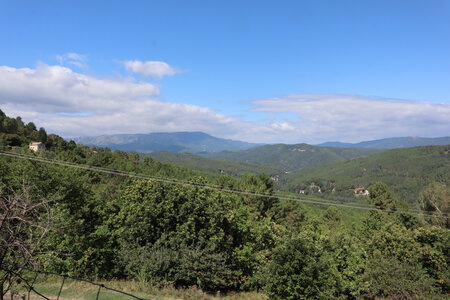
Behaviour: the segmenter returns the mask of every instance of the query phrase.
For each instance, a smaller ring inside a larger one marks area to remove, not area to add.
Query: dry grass
[[[135,281],[123,281],[114,280],[110,281],[102,281],[98,282],[108,287],[129,293],[144,299],[167,300],[215,300],[219,299],[228,300],[250,300],[269,299],[265,295],[251,292],[231,293],[224,295],[219,294],[214,295],[208,294],[194,287],[186,289],[177,289],[171,286],[167,286],[160,288],[148,284]],[[70,279],[66,279],[59,299],[64,300],[96,300],[99,287],[86,283],[77,281]],[[57,281],[53,280],[48,280],[34,284],[35,289],[40,293],[51,299],[56,299],[62,283],[62,279]],[[135,299],[129,296],[101,288],[98,300],[120,300]],[[21,295],[27,295],[27,291],[23,288],[18,290],[18,296],[13,299],[22,299]],[[31,297],[33,300],[42,299],[35,293],[31,292]]]

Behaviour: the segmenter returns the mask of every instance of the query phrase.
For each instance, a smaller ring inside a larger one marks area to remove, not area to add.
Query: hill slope
[[[328,142],[317,145],[320,146],[336,147],[345,148],[363,148],[382,149],[386,149],[405,148],[418,146],[437,145],[445,145],[450,144],[450,137],[429,138],[415,137],[398,137],[396,138],[389,138],[377,140],[359,142],[359,143]]]
[[[184,152],[197,153],[210,153],[224,151],[234,151],[247,149],[261,145],[239,141],[217,138],[201,132],[175,132],[173,133],[160,133],[138,134],[127,134],[105,135],[93,137],[80,137],[73,139],[78,143],[90,146],[94,145],[102,147],[107,147],[113,150],[132,151],[145,153],[161,151],[167,151],[180,153]]]
[[[444,146],[427,146],[389,150],[367,157],[339,163],[319,168],[303,170],[282,176],[279,181],[279,188],[298,193],[300,189],[307,189],[313,183],[321,187],[322,192],[330,192],[334,188],[337,193],[352,195],[354,187],[361,186],[366,188],[380,180],[392,188],[399,197],[410,202],[414,202],[419,192],[433,180],[448,185],[450,181],[450,145]]]
[[[250,163],[268,166],[285,171],[292,171],[300,169],[322,166],[340,161],[344,161],[358,157],[370,155],[381,150],[369,149],[351,149],[324,147],[314,146],[306,144],[297,144],[293,145],[279,144],[274,145],[266,145],[246,150],[234,152],[225,152],[209,154],[205,155],[206,157],[234,162],[241,162]]]
[[[248,163],[238,163],[221,160],[211,159],[189,153],[174,153],[165,151],[163,152],[155,152],[146,154],[143,156],[149,156],[158,161],[165,162],[190,168],[191,169],[207,173],[214,176],[224,174],[236,177],[248,173],[260,174],[263,173],[270,175],[279,174],[281,171],[272,167]]]
[[[55,134],[47,134],[44,128],[37,130],[36,125],[32,122],[24,123],[20,117],[13,118],[9,117],[0,109],[0,150],[5,151],[12,151],[18,154],[30,155],[33,153],[29,149],[29,143],[33,141],[41,141],[47,150],[33,154],[46,159],[52,159],[91,166],[95,166],[118,171],[132,172],[166,178],[189,180],[197,176],[203,176],[209,179],[208,174],[195,171],[185,167],[172,165],[172,164],[156,161],[150,158],[139,161],[137,153],[128,153],[120,151],[114,152],[104,148],[100,148],[92,149],[84,145],[78,145],[73,141],[69,142]],[[5,161],[5,157],[1,157],[0,162]],[[0,179],[5,179],[1,175]]]

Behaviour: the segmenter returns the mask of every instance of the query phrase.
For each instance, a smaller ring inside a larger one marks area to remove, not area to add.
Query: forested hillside
[[[202,156],[189,153],[174,153],[165,151],[163,152],[155,152],[143,155],[145,157],[151,157],[158,161],[166,162],[187,167],[196,170],[206,172],[212,176],[229,175],[235,177],[248,173],[262,174],[263,173],[271,175],[275,175],[280,173],[283,171],[268,166],[251,163],[233,162],[206,158]]]
[[[242,162],[262,165],[285,171],[292,171],[307,168],[323,166],[334,162],[343,161],[359,157],[370,155],[382,151],[371,149],[348,149],[325,147],[321,147],[304,144],[287,145],[285,144],[277,144],[275,145],[266,145],[242,151],[214,153],[205,155],[206,157],[234,162]]]
[[[355,188],[366,189],[380,180],[389,185],[401,199],[413,203],[417,201],[419,193],[430,183],[434,181],[448,185],[450,181],[450,145],[445,146],[427,146],[390,150],[367,157],[334,164],[325,167],[303,170],[282,176],[279,180],[279,188],[298,193],[301,189],[306,192],[315,193],[309,187],[313,184],[320,187],[322,193],[332,197],[333,193],[350,196],[354,195]]]
[[[245,174],[238,178],[229,176],[211,177],[189,169],[155,161],[150,156],[140,160],[137,154],[94,147],[80,146],[54,135],[45,135],[28,124],[24,124],[19,118],[12,119],[1,114],[2,150],[0,157],[0,260],[12,261],[18,265],[37,266],[50,271],[63,272],[88,278],[132,280],[155,286],[172,286],[176,288],[198,288],[213,294],[246,291],[257,291],[273,299],[390,298],[438,299],[447,297],[450,289],[449,254],[450,250],[448,212],[449,187],[442,181],[428,185],[419,196],[420,212],[409,210],[384,183],[375,183],[370,188],[370,210],[361,210],[349,205],[346,209],[332,204],[318,206],[304,205],[299,201],[281,200],[273,196],[273,181],[266,175]],[[11,283],[20,285],[17,275],[0,263],[0,281],[4,293]],[[46,144],[47,150],[33,153],[28,148],[29,141],[39,139]],[[136,178],[138,173],[155,178],[144,177]]]

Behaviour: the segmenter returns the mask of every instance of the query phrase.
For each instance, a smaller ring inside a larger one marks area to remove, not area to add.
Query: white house
[[[367,191],[366,187],[362,186],[357,186],[356,188],[355,186],[354,192],[356,196],[369,196],[370,194],[368,190]]]
[[[29,145],[29,149],[33,151],[34,152],[40,151],[44,151],[45,149],[45,144],[41,142],[31,142]]]

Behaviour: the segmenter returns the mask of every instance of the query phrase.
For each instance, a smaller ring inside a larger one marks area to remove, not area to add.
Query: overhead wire
[[[118,176],[128,177],[136,179],[146,180],[150,180],[163,183],[208,189],[220,192],[224,192],[238,194],[248,196],[262,197],[274,199],[279,199],[289,201],[294,201],[304,203],[319,205],[333,206],[352,209],[357,209],[375,211],[386,212],[386,210],[367,206],[362,206],[331,202],[324,200],[319,201],[315,200],[297,198],[278,195],[272,195],[225,188],[223,186],[217,185],[182,181],[177,179],[165,178],[122,171],[100,167],[74,163],[40,157],[21,154],[0,150],[0,155],[40,162],[86,170]],[[450,217],[444,215],[440,216],[436,215],[428,214],[422,211],[414,210],[403,210],[397,209],[395,212],[411,213],[420,216],[426,216],[449,219]]]

